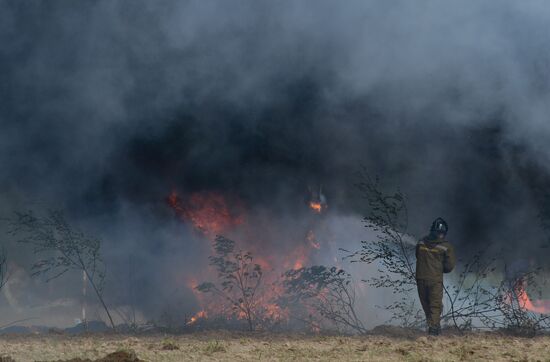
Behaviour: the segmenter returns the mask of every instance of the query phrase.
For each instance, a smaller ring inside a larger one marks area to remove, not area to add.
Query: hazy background
[[[136,304],[144,319],[155,318],[165,309],[196,311],[196,302],[185,284],[186,271],[204,267],[210,246],[176,217],[165,201],[172,189],[183,193],[213,191],[238,197],[267,233],[262,241],[269,252],[285,254],[312,216],[303,201],[308,188],[322,186],[330,207],[324,220],[328,247],[319,260],[333,260],[338,247],[359,246],[363,231],[360,219],[368,209],[354,187],[355,173],[363,164],[373,175],[380,175],[387,190],[400,189],[408,196],[411,234],[422,235],[436,216],[443,216],[450,224],[449,237],[463,256],[489,241],[507,250],[510,260],[521,258],[545,266],[550,253],[539,215],[545,210],[550,161],[548,109],[550,105],[550,6],[547,1],[322,1],[0,1],[0,212],[7,217],[15,210],[65,209],[70,220],[87,232],[104,240],[103,251],[109,274],[111,305]],[[37,324],[69,325],[79,314],[79,281],[75,276],[46,284],[28,275],[35,255],[6,236],[1,240],[9,254],[12,277],[1,299],[1,322],[32,316]],[[371,290],[369,304],[380,304],[382,292]]]

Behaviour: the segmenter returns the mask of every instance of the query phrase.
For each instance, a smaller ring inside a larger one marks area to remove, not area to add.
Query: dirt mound
[[[111,353],[104,357],[95,361],[96,362],[143,362],[143,360],[139,359],[134,352],[119,351],[117,352]]]
[[[180,348],[175,344],[171,342],[167,342],[165,343],[164,343],[161,349],[164,350],[168,350],[172,351],[175,350],[179,350]]]
[[[398,338],[415,338],[424,334],[421,330],[416,329],[390,325],[379,325],[372,329],[369,334],[376,335]]]
[[[102,358],[96,360],[76,358],[68,360],[59,360],[55,362],[145,362],[138,358],[134,352],[122,351],[116,351],[118,352],[111,353]],[[8,359],[7,362],[11,362]]]

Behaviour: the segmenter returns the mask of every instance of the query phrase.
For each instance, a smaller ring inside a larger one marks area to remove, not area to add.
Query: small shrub
[[[207,354],[212,354],[218,352],[226,352],[226,348],[225,347],[220,341],[216,340],[212,341],[209,341],[205,348],[204,347],[204,352]]]

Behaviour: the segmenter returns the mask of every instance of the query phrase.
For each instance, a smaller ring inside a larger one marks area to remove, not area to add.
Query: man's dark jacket
[[[443,281],[443,273],[449,273],[455,268],[455,256],[454,249],[450,243],[444,240],[432,239],[430,237],[426,237],[419,241],[416,247],[416,256],[417,260],[416,271],[416,279],[434,281]]]

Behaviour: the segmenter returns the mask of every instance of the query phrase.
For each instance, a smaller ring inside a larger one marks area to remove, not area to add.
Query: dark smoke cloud
[[[453,240],[465,255],[482,243],[495,242],[526,258],[535,258],[545,237],[537,221],[548,181],[548,127],[550,46],[547,30],[550,8],[545,1],[463,1],[459,3],[435,1],[348,1],[344,3],[325,1],[157,1],[0,1],[0,200],[3,213],[29,208],[64,208],[74,221],[111,241],[104,247],[108,261],[124,260],[131,253],[142,266],[137,274],[145,295],[170,296],[178,282],[173,265],[197,265],[196,250],[209,251],[185,232],[167,208],[164,199],[173,188],[183,192],[216,190],[237,195],[251,207],[271,209],[274,218],[283,218],[299,208],[308,186],[322,184],[332,209],[346,215],[360,215],[366,211],[353,186],[356,171],[363,165],[380,176],[389,189],[400,187],[409,198],[411,232],[422,235],[433,218],[442,215],[449,220]],[[144,296],[143,309],[149,313],[157,308],[159,301]],[[31,256],[14,249],[19,264],[30,263]]]

